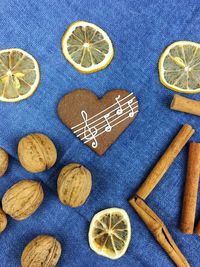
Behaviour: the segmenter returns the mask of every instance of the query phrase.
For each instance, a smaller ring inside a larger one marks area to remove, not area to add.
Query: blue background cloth
[[[39,234],[52,234],[62,243],[62,255],[58,266],[63,267],[103,267],[161,267],[175,266],[157,243],[146,227],[130,206],[127,201],[136,191],[177,132],[184,123],[189,123],[197,130],[191,140],[200,141],[199,118],[191,115],[170,111],[169,106],[174,93],[160,84],[158,75],[157,64],[160,55],[166,46],[177,40],[188,40],[200,42],[199,28],[200,18],[199,5],[191,1],[133,1],[103,0],[38,1],[0,0],[0,49],[19,47],[34,55],[40,64],[41,80],[39,87],[32,97],[18,103],[0,103],[0,146],[7,150],[10,155],[10,163],[6,176],[0,179],[0,198],[10,186],[21,179],[34,179],[42,181],[45,192],[45,200],[36,213],[24,221],[18,222],[10,218],[6,231],[0,235],[0,267],[20,267],[20,256],[25,245]],[[81,87],[90,89],[101,98],[109,89],[121,88],[128,89],[136,94],[140,103],[140,112],[137,118],[121,136],[117,142],[101,157],[97,155],[79,141],[59,120],[56,111],[59,100],[66,93]],[[188,144],[177,158],[167,173],[148,199],[148,203],[165,222],[174,239],[193,267],[198,267],[200,260],[200,240],[196,235],[188,236],[181,233],[179,227],[183,187],[185,178]],[[67,27],[76,20],[84,20],[95,23],[101,27],[108,33],[114,44],[115,55],[110,65],[102,71],[89,75],[80,73],[69,64],[61,52],[61,38]],[[94,214],[103,209],[114,206],[124,208],[129,214],[132,227],[132,239],[126,255],[116,262],[97,255],[89,248],[87,235],[90,221]],[[29,173],[20,166],[17,154],[17,144],[21,137],[32,132],[41,132],[48,135],[56,144],[58,152],[58,163],[47,172],[36,174]],[[75,209],[62,205],[58,199],[56,189],[57,176],[62,167],[70,162],[81,162],[93,173],[93,186],[91,195],[82,207]],[[200,204],[198,204],[197,218],[200,218]],[[200,100],[200,95],[190,96]]]

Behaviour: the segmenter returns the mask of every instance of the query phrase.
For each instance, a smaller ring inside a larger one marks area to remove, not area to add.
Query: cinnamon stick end
[[[177,98],[178,100],[180,96],[176,94],[175,94],[170,105],[170,109],[175,110],[176,110],[176,106]]]
[[[199,236],[200,236],[200,221],[195,229],[195,233]]]
[[[195,131],[190,124],[185,124],[184,123],[183,128],[187,129],[186,128],[189,130],[191,130],[191,136]]]
[[[130,205],[133,207],[135,206],[137,197],[135,196],[129,200]]]
[[[180,229],[182,233],[190,235],[194,233],[193,228],[189,227],[191,226],[183,225],[181,223]]]

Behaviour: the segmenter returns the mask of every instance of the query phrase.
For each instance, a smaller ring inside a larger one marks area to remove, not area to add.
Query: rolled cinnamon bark
[[[186,180],[185,185],[183,201],[182,213],[181,220],[180,228],[182,232],[188,234],[192,234],[194,230],[194,224],[195,220],[196,208],[198,192],[199,177],[200,171],[200,144],[198,143],[191,143],[189,149]]]
[[[170,108],[173,110],[184,112],[192,114],[199,116],[200,116],[200,101],[194,100],[178,95],[174,95],[173,100],[172,100]]]
[[[155,238],[160,245],[166,252],[168,255],[174,262],[178,267],[188,267],[190,266],[183,254],[181,252],[172,238],[166,227],[162,221],[149,207],[144,201],[136,196],[129,201],[131,205],[135,210],[141,218]]]
[[[185,124],[173,140],[163,155],[157,163],[153,169],[144,182],[138,190],[136,194],[142,199],[146,199],[148,196],[159,182],[170,166],[179,153],[195,131],[189,124]]]

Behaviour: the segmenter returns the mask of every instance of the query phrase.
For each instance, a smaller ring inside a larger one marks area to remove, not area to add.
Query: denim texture
[[[41,181],[45,192],[44,202],[34,215],[23,221],[19,222],[9,218],[7,229],[0,236],[0,267],[19,267],[21,254],[25,245],[39,234],[52,234],[62,243],[62,255],[58,267],[170,267],[174,266],[170,259],[160,247],[141,220],[130,206],[127,200],[133,195],[183,124],[188,122],[197,130],[191,140],[200,141],[199,118],[188,114],[171,111],[169,106],[174,93],[163,86],[159,80],[157,65],[159,58],[165,47],[177,40],[188,40],[200,42],[199,26],[200,20],[199,1],[163,1],[100,0],[96,1],[86,0],[45,0],[41,1],[37,0],[22,1],[18,0],[0,0],[0,49],[19,47],[32,54],[39,62],[41,74],[40,85],[32,97],[18,103],[0,103],[0,146],[7,150],[10,155],[9,169],[4,177],[0,179],[0,198],[11,185],[22,179],[35,179]],[[135,120],[101,158],[83,144],[62,124],[57,115],[57,105],[62,96],[77,88],[89,88],[101,98],[108,90],[120,88],[127,89],[134,92],[138,98],[140,106],[140,112]],[[179,230],[182,196],[186,170],[188,143],[156,188],[146,201],[165,223],[177,244],[193,267],[200,267],[199,238],[195,235],[184,235]],[[90,75],[80,73],[69,64],[61,52],[61,39],[67,27],[76,20],[85,20],[96,24],[105,30],[112,40],[115,52],[112,62],[106,69]],[[119,207],[125,209],[130,217],[132,228],[132,238],[126,254],[116,262],[95,254],[88,246],[88,231],[90,220],[96,212],[109,207]],[[62,167],[71,162],[83,163],[93,174],[93,185],[91,195],[83,206],[75,209],[62,205],[58,200],[56,188],[57,177]],[[55,143],[58,151],[58,159],[56,165],[48,171],[36,174],[28,173],[19,163],[17,153],[17,145],[21,137],[33,132],[41,132],[49,136]],[[200,94],[189,96],[200,101]],[[198,201],[197,218],[200,218],[200,205]]]

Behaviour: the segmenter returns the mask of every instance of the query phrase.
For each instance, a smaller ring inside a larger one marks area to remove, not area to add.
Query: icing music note
[[[117,115],[121,115],[123,112],[123,110],[119,101],[120,97],[120,95],[118,95],[115,99],[118,105],[119,105],[119,109],[117,109],[116,113]]]
[[[104,118],[107,124],[106,128],[105,126],[105,131],[108,132],[110,132],[112,130],[112,126],[110,124],[108,120],[108,118],[110,115],[110,113],[109,113],[105,115]]]
[[[127,102],[129,107],[131,111],[129,114],[129,117],[133,117],[135,113],[134,112],[133,108],[131,104],[133,103],[133,99],[132,99]]]
[[[87,122],[88,118],[88,114],[83,110],[82,112],[81,110],[81,115],[85,124],[84,129],[84,138],[88,141],[89,141],[93,140],[92,145],[93,148],[96,148],[98,145],[98,143],[96,139],[97,131],[98,130],[94,127],[89,128],[91,127],[89,127]],[[89,134],[86,133],[89,132]]]

